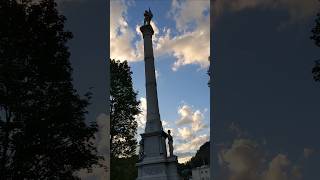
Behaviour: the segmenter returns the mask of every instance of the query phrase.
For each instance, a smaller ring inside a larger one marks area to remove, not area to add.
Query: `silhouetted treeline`
[[[315,21],[315,25],[311,32],[312,32],[312,34],[311,39],[314,40],[316,46],[320,47],[320,12],[319,14],[318,12],[317,17]],[[313,69],[312,70],[313,76],[315,80],[316,81],[320,81],[320,59],[318,60],[317,60],[315,65]]]
[[[85,120],[86,109],[89,103],[90,93],[86,94],[84,98],[80,97],[72,85],[72,70],[69,59],[70,54],[66,45],[67,41],[72,38],[72,33],[64,30],[64,23],[66,18],[58,13],[54,0],[31,1],[1,0],[0,5],[0,163],[0,169],[1,179],[77,179],[73,173],[80,169],[88,168],[97,163],[96,151],[92,140],[97,129],[95,124],[86,125]]]

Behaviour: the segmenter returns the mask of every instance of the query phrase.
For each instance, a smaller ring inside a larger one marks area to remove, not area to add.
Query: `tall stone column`
[[[146,88],[147,110],[147,119],[146,123],[145,132],[141,136],[141,144],[140,159],[136,165],[138,168],[138,175],[137,180],[179,180],[179,176],[177,172],[177,157],[175,156],[168,157],[166,147],[166,140],[167,134],[163,130],[159,112],[159,111],[156,80],[153,50],[152,42],[152,38],[154,31],[150,23],[152,16],[150,9],[148,13],[148,11],[145,12],[145,24],[139,28],[143,35],[144,42],[145,70]]]
[[[157,131],[161,131],[163,128],[162,129],[162,124],[160,118],[158,102],[157,89],[155,72],[154,59],[152,41],[152,35],[154,34],[154,30],[150,24],[142,26],[141,25],[140,29],[143,35],[144,43],[145,76],[146,80],[146,88],[147,110],[147,120],[145,130],[146,133]]]

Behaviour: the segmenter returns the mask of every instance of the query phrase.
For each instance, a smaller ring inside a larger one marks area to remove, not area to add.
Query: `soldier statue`
[[[168,130],[167,139],[168,137],[168,143],[170,156],[171,157],[175,156],[173,154],[173,138],[170,133],[172,131]]]
[[[145,10],[144,17],[145,17],[144,20],[144,25],[150,25],[150,22],[153,16],[152,12],[151,11],[149,7],[149,11]]]

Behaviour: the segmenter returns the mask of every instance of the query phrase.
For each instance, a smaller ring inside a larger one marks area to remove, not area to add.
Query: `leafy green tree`
[[[111,126],[110,130],[111,138],[111,157],[130,157],[136,154],[137,141],[135,137],[137,131],[137,122],[135,116],[140,113],[139,105],[140,103],[137,99],[137,92],[134,91],[132,81],[130,68],[126,61],[122,62],[113,60],[110,60],[111,81],[110,96],[110,110]]]
[[[137,142],[135,136],[137,132],[137,122],[135,116],[140,113],[139,105],[140,103],[137,99],[137,92],[134,91],[132,81],[130,68],[126,61],[122,62],[114,60],[110,60],[111,81],[110,96],[110,108],[111,126],[110,131],[111,137],[110,141],[111,147],[111,172],[110,170],[111,179],[118,180],[134,180],[137,176],[137,169],[134,164],[137,162],[138,158],[136,154]]]
[[[137,163],[138,159],[138,155],[133,155],[133,156],[125,158],[114,158],[116,157],[111,158],[111,179],[114,180],[134,180],[137,178],[138,172],[137,167],[134,165]]]
[[[312,34],[311,39],[314,40],[316,46],[320,47],[320,13],[318,13],[315,22],[316,23],[314,27],[311,32],[312,32]],[[315,65],[313,69],[312,70],[313,76],[315,80],[316,81],[320,81],[320,60],[318,60]]]
[[[66,18],[58,13],[54,0],[26,1],[7,0],[0,2],[0,127],[0,166],[1,178],[8,179],[77,179],[73,173],[84,168],[90,169],[92,165],[97,163],[99,158],[96,154],[96,149],[92,141],[97,128],[96,123],[85,124],[86,109],[89,104],[90,93],[86,94],[84,98],[80,97],[74,88],[72,82],[72,70],[69,59],[70,54],[66,45],[67,41],[72,38],[72,33],[64,30],[64,23]]]

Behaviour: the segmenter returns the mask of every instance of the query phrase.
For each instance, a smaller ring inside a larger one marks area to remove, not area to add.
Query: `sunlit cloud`
[[[220,149],[218,153],[219,157],[219,165],[228,172],[224,175],[223,179],[230,180],[301,180],[303,176],[301,169],[302,165],[301,162],[293,162],[289,160],[288,156],[282,153],[278,153],[270,157],[266,154],[265,150],[261,145],[250,139],[239,138],[234,140],[231,146],[225,146]]]
[[[110,169],[110,155],[109,157],[110,151],[110,140],[108,139],[110,131],[110,117],[103,113],[97,117],[96,121],[98,126],[98,130],[96,134],[95,135],[95,141],[94,143],[97,148],[98,155],[103,157],[104,159],[98,162],[103,166],[96,165],[92,167],[92,171],[89,172],[88,170],[84,169],[76,173],[77,176],[84,180],[94,179],[99,180],[107,179],[108,177],[108,172]]]
[[[139,107],[141,111],[141,113],[135,117],[137,121],[138,125],[138,134],[140,134],[144,132],[146,122],[147,108],[147,102],[145,97],[142,97],[138,100],[140,100],[140,103]]]
[[[204,117],[204,113],[199,110],[194,110],[189,106],[185,104],[178,108],[179,119],[176,122],[177,125],[186,125],[191,124],[191,130],[195,133],[203,129],[209,127],[203,123]]]
[[[125,1],[117,0],[113,0],[109,2],[111,7],[110,10],[110,56],[112,59],[116,59],[122,61],[126,60],[129,61],[135,61],[142,60],[142,54],[138,52],[138,51],[133,44],[133,39],[135,38],[136,34],[128,24],[126,16],[127,16],[127,11],[129,4],[126,4]]]
[[[153,37],[154,52],[155,58],[167,54],[174,56],[174,61],[172,64],[172,70],[176,71],[181,67],[186,65],[193,64],[199,65],[202,69],[208,67],[209,63],[208,58],[210,45],[209,40],[210,30],[209,25],[210,19],[210,15],[202,15],[204,11],[208,10],[209,6],[209,0],[206,0],[205,3],[194,1],[181,2],[178,7],[172,7],[172,11],[179,15],[174,17],[176,23],[176,27],[181,33],[172,37],[172,28],[164,27],[160,29],[155,21],[150,21],[155,33]],[[133,29],[128,26],[127,18],[127,11],[128,5],[123,1],[117,1],[113,0],[110,5],[111,5],[110,41],[111,49],[110,47],[111,58],[122,60],[127,60],[130,62],[143,61],[143,40],[142,35],[139,29],[141,25],[137,24]],[[193,13],[187,18],[184,16],[194,7],[198,7],[201,16],[199,18],[199,13]],[[190,29],[188,24],[191,20],[196,23],[196,27],[191,31],[182,31],[182,29]],[[138,37],[136,41],[132,41],[137,37]]]

